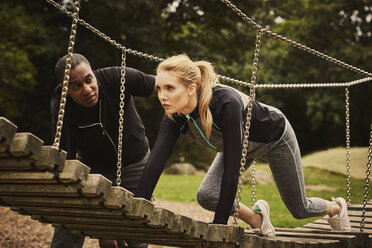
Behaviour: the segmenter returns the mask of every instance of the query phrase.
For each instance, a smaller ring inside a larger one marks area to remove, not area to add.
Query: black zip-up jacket
[[[224,170],[222,180],[221,188],[215,190],[220,192],[220,197],[216,209],[213,223],[220,224],[226,224],[230,215],[236,193],[239,174],[240,162],[242,150],[242,135],[243,129],[246,119],[248,96],[237,90],[224,85],[218,85],[213,88],[213,96],[209,105],[213,119],[212,131],[208,140],[199,118],[198,108],[188,115],[174,114],[172,120],[165,114],[161,123],[158,136],[147,163],[137,190],[135,196],[150,199],[168,158],[180,134],[182,133],[199,143],[207,147],[223,153],[224,163]],[[253,100],[252,118],[249,138],[250,144],[258,143],[265,144],[279,140],[283,133],[285,128],[285,117],[280,111],[272,107]]]
[[[67,158],[80,160],[91,168],[91,173],[99,173],[113,181],[115,181],[117,161],[118,128],[119,124],[120,82],[120,67],[110,67],[93,71],[98,83],[99,89],[99,100],[96,106],[87,110],[82,108],[68,96],[65,112],[61,139],[60,148],[67,151]],[[124,113],[123,132],[122,167],[142,160],[149,149],[148,141],[145,135],[145,129],[141,119],[136,110],[133,96],[150,96],[154,89],[155,81],[155,76],[145,74],[133,68],[126,68],[125,83]],[[57,85],[51,100],[52,123],[53,136],[55,133],[61,94],[61,85]]]

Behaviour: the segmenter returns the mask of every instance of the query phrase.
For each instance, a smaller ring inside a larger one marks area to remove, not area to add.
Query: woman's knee
[[[197,193],[197,201],[203,208],[208,210],[210,211],[214,211],[216,207],[218,199],[217,200],[212,196],[211,192],[201,189],[199,189]]]

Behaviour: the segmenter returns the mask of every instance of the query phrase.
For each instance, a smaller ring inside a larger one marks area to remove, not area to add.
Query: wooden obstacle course
[[[43,141],[29,133],[16,133],[17,127],[4,118],[0,117],[0,205],[8,206],[14,211],[26,215],[41,222],[50,223],[55,227],[67,229],[74,233],[80,234],[99,239],[135,240],[152,244],[182,247],[194,247],[196,242],[207,241],[211,247],[234,247],[238,246],[249,248],[309,248],[313,247],[328,248],[341,248],[371,247],[372,223],[372,202],[367,205],[365,232],[359,233],[360,219],[362,211],[362,204],[356,204],[349,207],[349,214],[353,229],[351,233],[332,232],[327,222],[321,218],[300,228],[276,228],[277,237],[273,238],[262,237],[242,228],[223,225],[213,225],[198,221],[162,208],[155,207],[152,202],[138,198],[134,198],[132,193],[121,187],[113,186],[109,180],[98,174],[90,174],[90,168],[76,160],[67,160],[65,152],[50,146],[43,146]]]

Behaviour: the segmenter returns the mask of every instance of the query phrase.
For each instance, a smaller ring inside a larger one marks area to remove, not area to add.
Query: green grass
[[[190,203],[197,204],[196,197],[197,190],[204,176],[204,175],[187,176],[179,175],[171,175],[163,174],[155,190],[154,194],[155,198],[171,201]],[[328,167],[327,170],[308,166],[304,166],[304,172],[306,185],[326,185],[334,188],[336,191],[322,190],[306,190],[308,197],[319,197],[330,200],[333,196],[337,197],[340,196],[346,198],[346,178],[344,174],[336,171],[330,171]],[[275,183],[271,185],[256,185],[256,199],[265,199],[270,204],[271,212],[271,222],[277,227],[297,227],[313,221],[319,217],[302,220],[295,220],[284,205],[276,188]],[[364,180],[360,179],[352,178],[351,183],[351,197],[352,203],[359,203],[363,200]],[[243,185],[242,201],[246,206],[251,206],[251,189],[250,185]],[[257,170],[269,170],[268,165],[259,162],[256,166]],[[333,164],[331,160],[328,160],[327,164]],[[321,153],[322,157],[325,154]],[[312,154],[313,158],[316,155]]]
[[[346,173],[346,148],[333,148],[326,150],[307,155],[303,157],[303,165],[325,169],[326,168],[331,171]],[[368,148],[366,147],[357,147],[355,148],[351,148],[350,153],[350,173],[352,177],[364,179],[366,175]]]

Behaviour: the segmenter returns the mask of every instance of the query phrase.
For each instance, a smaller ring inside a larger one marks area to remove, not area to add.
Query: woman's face
[[[177,113],[187,114],[192,112],[197,105],[192,103],[196,100],[195,91],[195,85],[187,86],[177,77],[171,72],[167,71],[159,71],[156,77],[156,87],[158,91],[158,98],[161,103],[167,114],[172,114]]]

